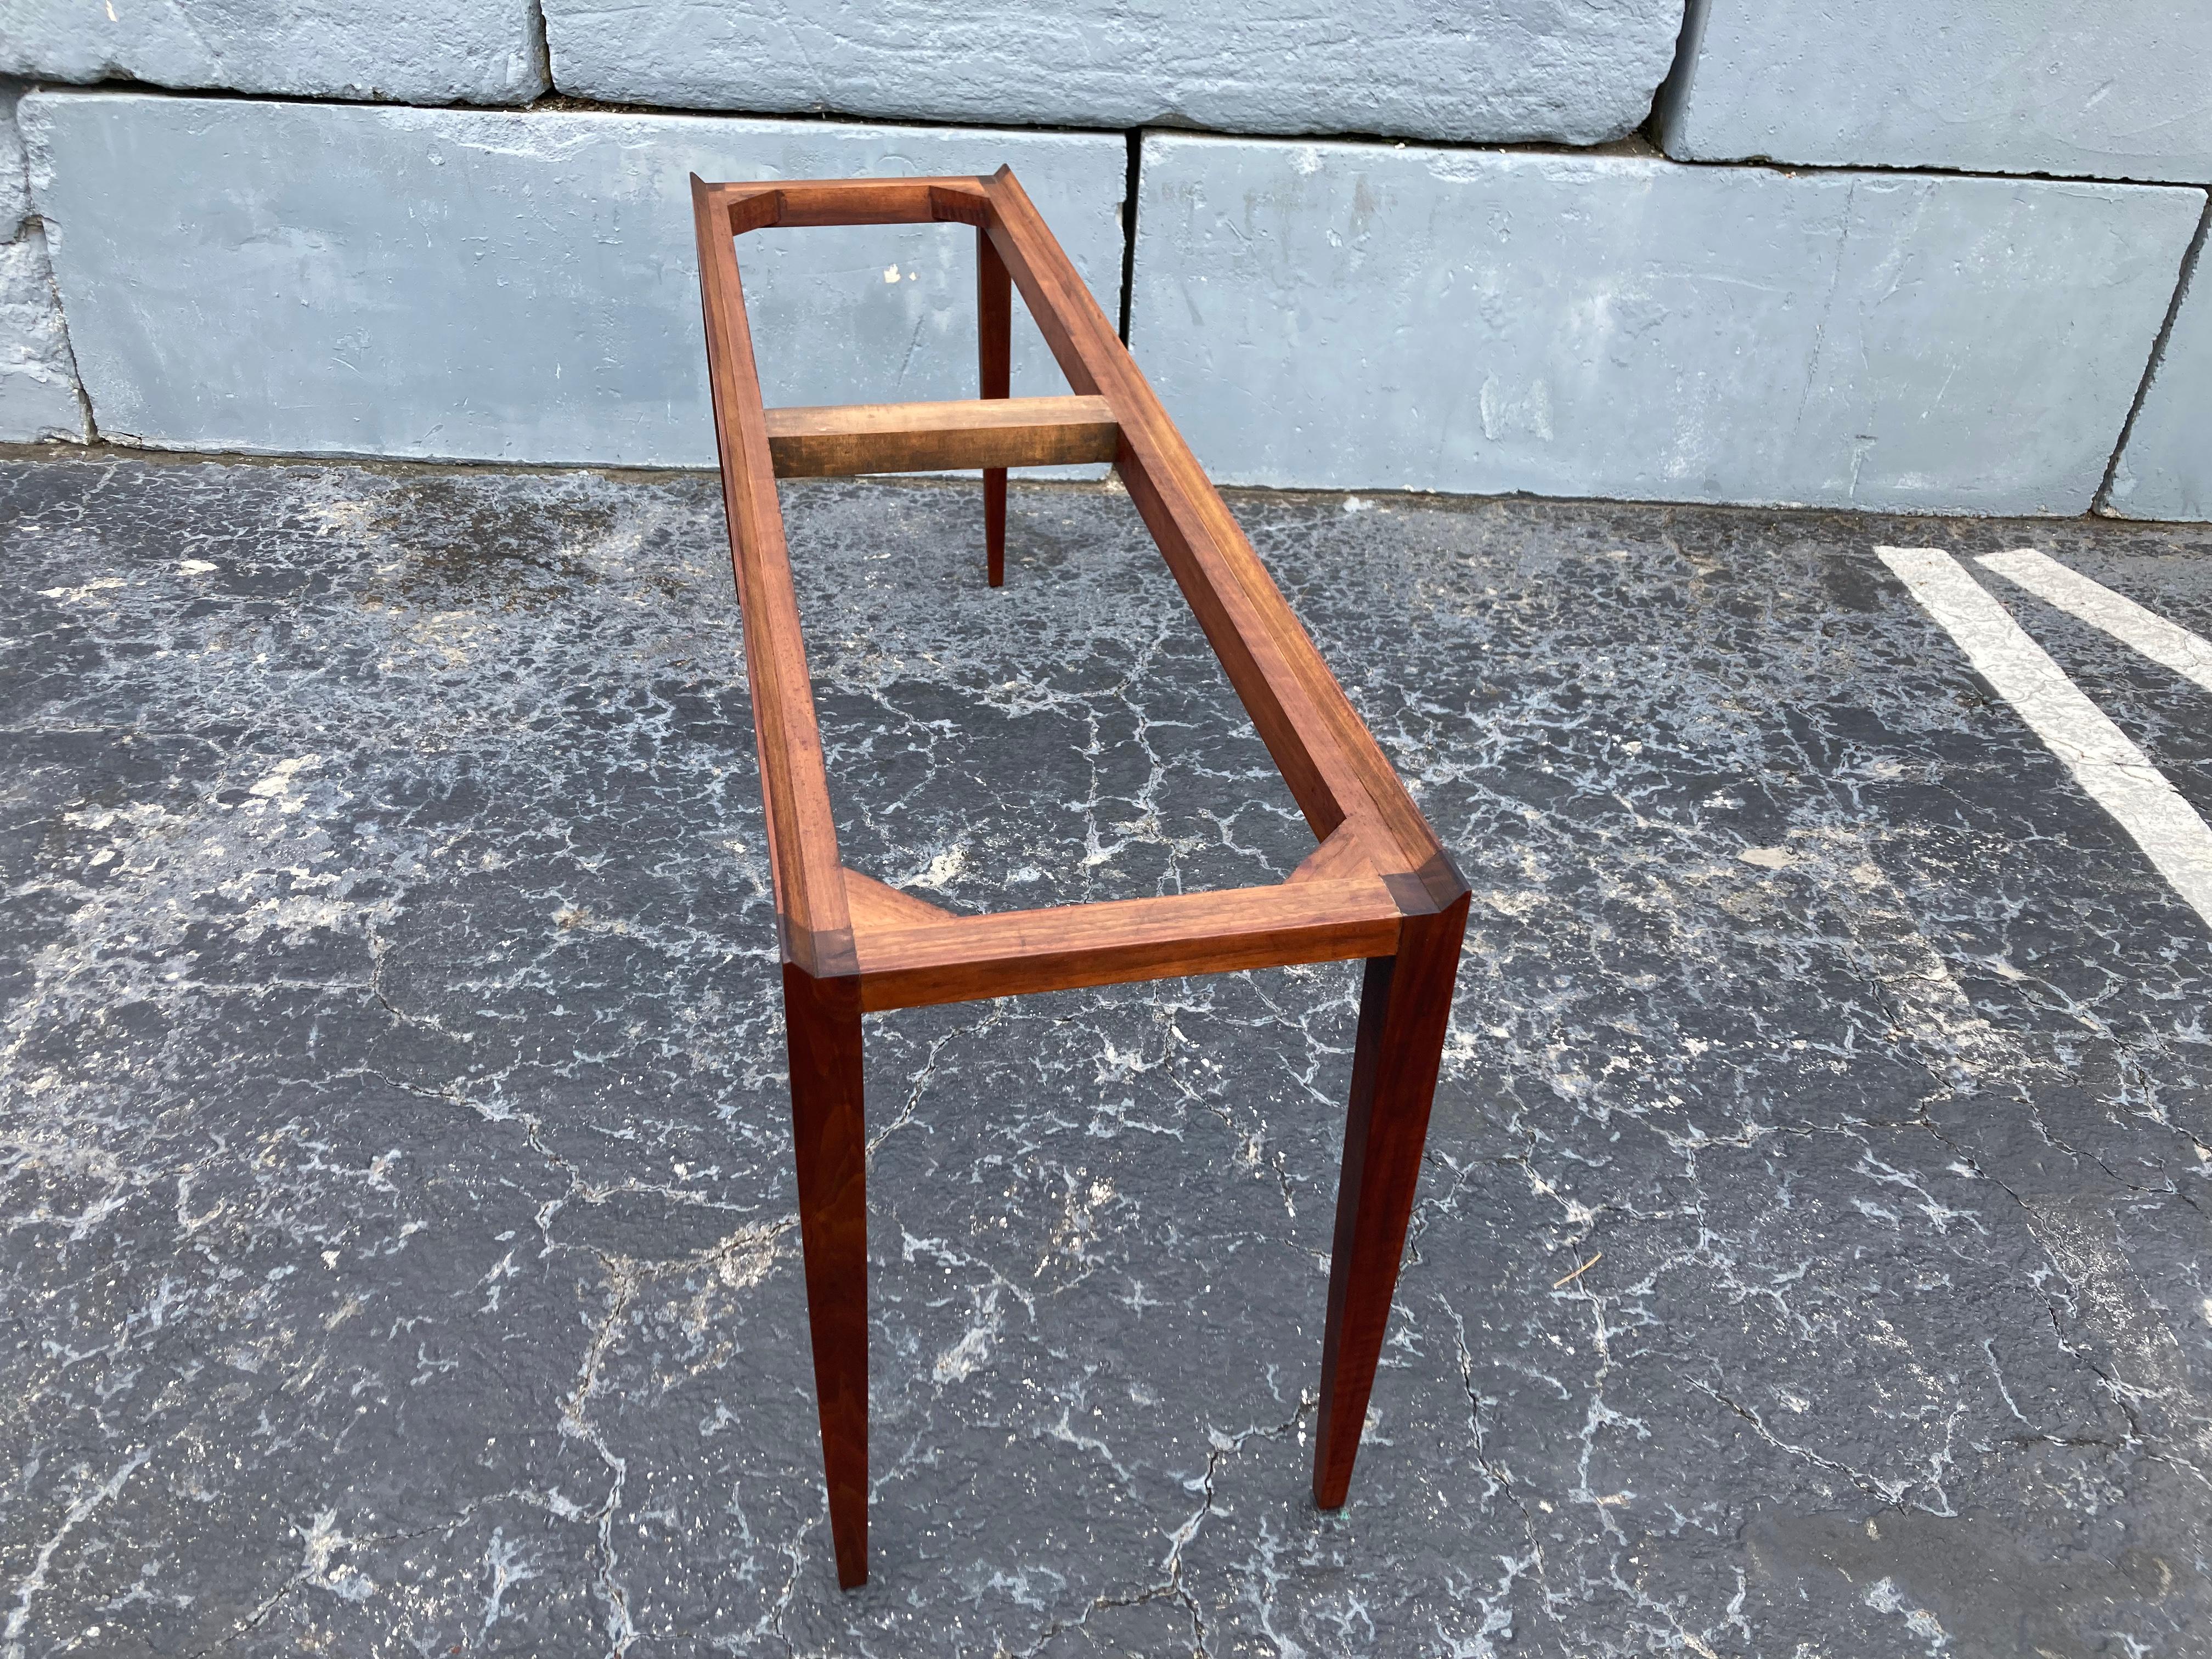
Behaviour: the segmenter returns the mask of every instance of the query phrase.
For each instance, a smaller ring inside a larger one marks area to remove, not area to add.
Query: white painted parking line
[[[2130,835],[2178,892],[2212,925],[2212,830],[2141,750],[2067,676],[1994,598],[1944,550],[1876,547],[1875,551],[1929,614],[1945,628],[1976,671],[2008,702],[2090,794]]]
[[[1978,561],[2049,603],[2102,629],[2150,659],[2212,691],[2212,642],[2155,614],[2133,600],[2107,588],[2034,549],[2022,548],[1981,556]]]

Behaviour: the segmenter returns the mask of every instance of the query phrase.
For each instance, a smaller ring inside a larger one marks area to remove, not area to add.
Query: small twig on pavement
[[[1602,1251],[1594,1255],[1579,1267],[1553,1282],[1552,1288],[1555,1290],[1564,1287],[1577,1279],[1602,1259]]]

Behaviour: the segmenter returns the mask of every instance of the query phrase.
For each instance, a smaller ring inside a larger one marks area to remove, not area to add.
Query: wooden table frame
[[[1328,1297],[1312,1488],[1322,1509],[1345,1503],[1399,1268],[1449,1012],[1468,899],[1464,882],[1011,169],[990,177],[710,183],[691,178],[712,398],[759,757],[779,932],[805,1273],[831,1528],[841,1585],[866,1582],[868,1477],[866,1200],[860,1020],[869,1012],[1118,982],[1332,960],[1364,960]],[[988,580],[1003,582],[1006,467],[1111,460],[1317,840],[1317,849],[1280,885],[961,917],[842,866],[775,484],[778,477],[983,467]],[[735,255],[734,236],[763,228],[921,222],[964,223],[976,229],[981,401],[823,409],[764,409]],[[1018,288],[1075,396],[1017,400],[1009,398],[1011,289]]]

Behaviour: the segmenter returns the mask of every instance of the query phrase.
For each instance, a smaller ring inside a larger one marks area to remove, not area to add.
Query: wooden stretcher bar
[[[890,404],[778,408],[766,410],[770,455],[778,477],[1065,465],[1115,460],[1120,430],[1104,398],[1070,397]]]
[[[751,695],[782,962],[800,1220],[832,1534],[841,1584],[866,1578],[866,1273],[861,1016],[869,1012],[1147,979],[1340,959],[1365,962],[1327,1308],[1313,1480],[1316,1504],[1340,1506],[1348,1487],[1403,1248],[1456,973],[1468,895],[1452,862],[1011,170],[987,178],[693,183],[710,387]],[[957,915],[842,866],[775,487],[777,477],[981,467],[988,581],[1003,582],[1006,468],[1104,460],[1112,461],[1316,838],[1316,854],[1280,885],[977,916]],[[924,223],[967,224],[976,230],[981,398],[975,401],[768,410],[761,393],[733,239],[766,227]],[[1019,289],[1073,395],[1018,400],[1008,396],[1012,292]]]

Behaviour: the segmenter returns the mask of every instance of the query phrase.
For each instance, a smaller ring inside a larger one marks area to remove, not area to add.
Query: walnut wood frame
[[[868,1476],[866,1212],[860,1017],[874,1011],[1133,981],[1348,958],[1365,961],[1327,1305],[1312,1492],[1323,1509],[1345,1502],[1401,1262],[1468,907],[1465,884],[1011,169],[990,177],[692,184],[716,434],[751,695],[779,929],[805,1273],[831,1527],[841,1585],[866,1582]],[[982,467],[988,582],[1002,584],[1006,467],[1111,460],[1316,836],[1318,848],[1285,883],[1270,887],[959,917],[842,866],[776,490],[778,477]],[[981,401],[825,409],[764,409],[735,255],[734,237],[761,228],[921,222],[965,223],[977,230]],[[1076,395],[1015,401],[1009,397],[1011,289],[1018,288]]]

